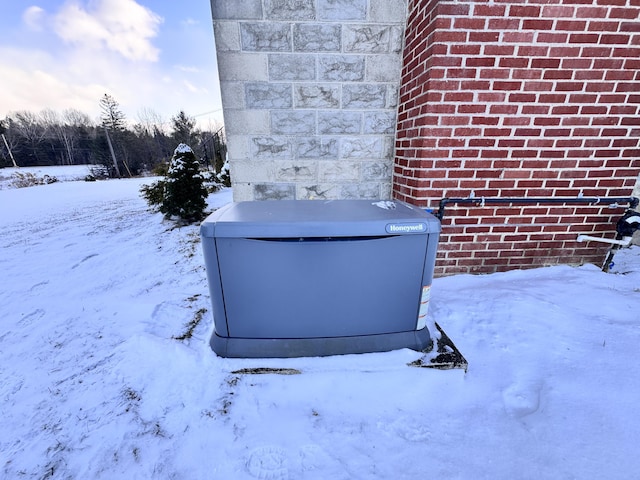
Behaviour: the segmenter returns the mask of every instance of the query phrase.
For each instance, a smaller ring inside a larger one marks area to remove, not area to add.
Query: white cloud
[[[153,62],[158,60],[159,51],[152,43],[152,39],[157,36],[159,27],[163,19],[152,11],[133,0],[97,0],[90,4],[90,10],[75,2],[66,2],[55,16],[54,27],[56,34],[66,42],[85,48],[95,49],[106,48],[119,54],[129,60],[136,61],[140,60]]]
[[[38,112],[46,108],[61,111],[68,108],[80,109],[94,119],[99,115],[99,100],[105,92],[114,96],[129,119],[134,122],[136,112],[145,107],[151,108],[168,118],[182,109],[191,115],[197,115],[207,111],[216,111],[209,117],[221,121],[219,91],[216,70],[198,68],[187,63],[166,65],[153,59],[158,58],[158,51],[152,44],[159,32],[161,17],[131,0],[79,0],[68,1],[56,11],[45,11],[34,5],[22,13],[23,30],[31,30],[32,43],[47,42],[39,48],[4,44],[0,39],[0,119],[17,109]],[[201,116],[198,123],[205,122],[210,118]]]
[[[201,90],[195,86],[190,82],[187,80],[183,80],[183,83],[188,90],[193,93],[197,93]]]
[[[45,13],[44,9],[38,6],[31,6],[25,10],[22,17],[23,21],[31,30],[36,31],[43,31],[43,24]]]
[[[180,71],[188,73],[198,73],[202,71],[198,67],[181,65],[175,65],[175,67],[174,68]]]
[[[26,110],[37,112],[46,108],[61,110],[68,108],[76,108],[90,113],[96,109],[97,98],[104,93],[104,86],[91,82],[78,82],[70,81],[52,57],[42,52],[0,48],[0,56],[8,61],[0,63],[0,85],[3,91],[7,94],[3,101],[1,116],[11,111]]]

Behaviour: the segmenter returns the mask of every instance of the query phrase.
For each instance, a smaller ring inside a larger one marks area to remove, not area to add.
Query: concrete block
[[[261,183],[253,185],[254,200],[294,200],[296,191],[294,183]]]
[[[263,17],[261,0],[244,0],[240,2],[236,0],[211,0],[212,19],[262,19]]]
[[[328,200],[339,199],[340,190],[338,185],[331,183],[323,183],[312,182],[308,183],[301,183],[297,184],[296,193],[296,198],[302,200]]]
[[[391,35],[389,48],[391,53],[395,53],[401,55],[403,51],[404,45],[404,38],[405,30],[404,26],[394,26],[391,30]]]
[[[399,91],[400,84],[394,84],[392,85],[387,85],[387,108],[391,108],[395,109],[398,105]]]
[[[221,99],[224,109],[241,109],[245,108],[245,94],[244,83],[240,82],[220,82]]]
[[[316,133],[316,111],[281,110],[281,111],[276,110],[271,112],[271,125],[272,133],[278,134],[295,135],[312,135]]]
[[[388,200],[392,198],[392,191],[393,187],[392,180],[391,177],[388,181],[384,181],[380,183],[380,199],[384,200]]]
[[[218,52],[218,69],[220,81],[264,81],[268,80],[268,72],[267,55],[254,53],[232,53]]]
[[[249,143],[249,149],[251,156],[263,158],[292,158],[292,146],[290,141],[287,137],[273,136],[266,136],[264,137],[251,137]]]
[[[367,0],[318,0],[318,18],[322,20],[329,20],[334,21],[338,20],[342,21],[365,20],[367,16]]]
[[[299,81],[310,80],[315,80],[316,76],[316,63],[314,55],[296,54],[270,54],[268,59],[269,75],[270,80],[295,80]]]
[[[247,108],[260,109],[291,108],[293,104],[292,97],[292,86],[288,83],[271,83],[262,82],[258,83],[249,83],[245,84],[245,103]]]
[[[350,137],[343,140],[341,144],[341,158],[381,159],[382,157],[383,145],[384,143],[382,137]]]
[[[407,0],[369,0],[370,4],[368,21],[372,22],[383,23],[396,23],[405,24],[408,14],[407,9]]]
[[[342,26],[339,24],[317,24],[299,23],[294,25],[293,34],[293,46],[295,51],[312,52],[339,52],[341,49],[341,34]]]
[[[361,175],[360,179],[365,182],[379,180],[390,180],[392,176],[393,166],[393,160],[382,160],[380,161],[363,161],[361,165]]]
[[[369,24],[365,25],[345,25],[343,29],[343,51],[346,53],[388,53],[390,50],[391,26],[387,25],[376,25]]]
[[[236,181],[232,172],[233,184],[233,201],[236,202],[246,201],[250,201],[254,200],[253,185],[249,183],[245,182]]]
[[[312,20],[316,18],[315,4],[315,0],[265,0],[265,18],[271,20]]]
[[[295,142],[295,154],[297,158],[330,159],[338,159],[339,145],[337,138],[314,136],[314,137],[297,139]]]
[[[273,180],[273,162],[265,160],[252,160],[237,160],[233,162],[233,167],[231,173],[233,179],[237,179],[242,182],[253,183],[265,182],[266,181]]]
[[[268,110],[240,110],[226,109],[224,113],[225,125],[227,135],[265,135],[271,133],[270,127],[269,114]]]
[[[385,111],[365,112],[364,114],[363,129],[363,133],[368,134],[392,134],[395,132],[396,124],[396,114],[395,110],[383,110]]]
[[[342,95],[342,108],[347,109],[374,109],[385,108],[386,104],[386,95],[387,89],[385,84],[349,84],[343,86]]]
[[[341,198],[346,199],[379,199],[381,191],[380,187],[380,183],[374,182],[370,183],[358,183],[341,186]]]
[[[395,135],[391,134],[392,135],[385,135],[381,137],[382,143],[382,158],[389,159],[394,158],[395,152]]]
[[[292,37],[291,32],[292,28],[290,23],[262,22],[258,23],[248,22],[240,22],[240,28],[242,49],[246,51],[275,52],[287,52],[292,50]]]
[[[361,133],[362,129],[362,113],[338,110],[333,110],[329,111],[318,111],[318,134],[329,134],[348,135]]]
[[[319,162],[318,171],[318,179],[322,182],[357,182],[360,177],[360,163],[356,161],[342,161],[327,161]]]
[[[238,51],[241,49],[239,27],[238,22],[232,21],[216,21],[213,25],[214,29],[215,47],[217,52]]]
[[[313,182],[317,180],[318,170],[318,161],[278,161],[274,163],[273,168],[275,172],[275,180],[279,182]]]
[[[294,107],[299,108],[339,108],[340,104],[340,86],[335,84],[294,84]]]
[[[367,57],[366,68],[366,81],[371,82],[380,82],[399,83],[400,81],[402,65],[402,60],[400,56],[395,54],[380,54],[378,55],[371,55]]]
[[[365,77],[365,57],[362,55],[321,55],[319,58],[319,79],[322,80],[351,82],[356,81],[363,81]]]
[[[227,150],[229,157],[231,161],[230,165],[233,161],[246,159],[250,158],[249,150],[248,137],[240,135],[229,135],[227,138]]]

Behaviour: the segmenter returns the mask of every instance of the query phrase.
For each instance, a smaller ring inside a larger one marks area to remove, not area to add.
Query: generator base
[[[339,337],[307,338],[291,339],[275,338],[246,338],[224,337],[220,336],[215,332],[211,335],[210,344],[211,348],[218,356],[232,358],[278,358],[311,357],[337,355],[382,352],[405,348],[420,351],[424,351],[432,348],[431,336],[427,328],[415,331],[370,335]]]

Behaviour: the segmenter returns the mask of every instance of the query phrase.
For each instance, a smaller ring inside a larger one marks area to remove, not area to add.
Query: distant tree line
[[[183,143],[189,145],[203,166],[209,167],[217,173],[221,172],[226,155],[226,145],[222,126],[203,130],[197,128],[195,118],[181,111],[165,124],[159,115],[150,108],[139,112],[137,122],[129,122],[113,97],[106,94],[100,99],[101,115],[99,122],[92,121],[88,115],[75,109],[68,109],[61,112],[47,109],[37,113],[26,111],[15,111],[0,120],[0,167],[20,166],[71,165],[91,164],[101,166],[111,176],[133,176],[158,170],[162,173],[162,167],[167,165],[177,145]]]

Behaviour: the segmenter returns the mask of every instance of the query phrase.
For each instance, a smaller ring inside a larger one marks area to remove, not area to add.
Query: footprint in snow
[[[533,414],[539,409],[540,401],[541,385],[534,383],[516,383],[505,389],[502,393],[504,407],[508,414],[516,418],[521,418]]]
[[[186,324],[189,320],[185,318],[185,313],[186,309],[175,303],[166,301],[156,305],[151,312],[150,317],[141,320],[146,326],[144,331],[162,337],[170,337],[176,333],[176,328],[179,328],[181,324]]]
[[[299,453],[301,466],[302,470],[316,470],[326,466],[332,463],[331,459],[324,449],[318,445],[314,444],[310,444],[302,446]]]
[[[287,456],[285,450],[277,446],[269,445],[254,449],[250,454],[246,463],[246,467],[249,474],[256,478],[266,480],[287,480],[289,477],[289,470],[287,464]]]
[[[424,442],[429,441],[432,435],[430,428],[428,426],[422,425],[416,422],[416,419],[409,419],[403,417],[392,423],[392,430],[400,437],[411,442]]]

